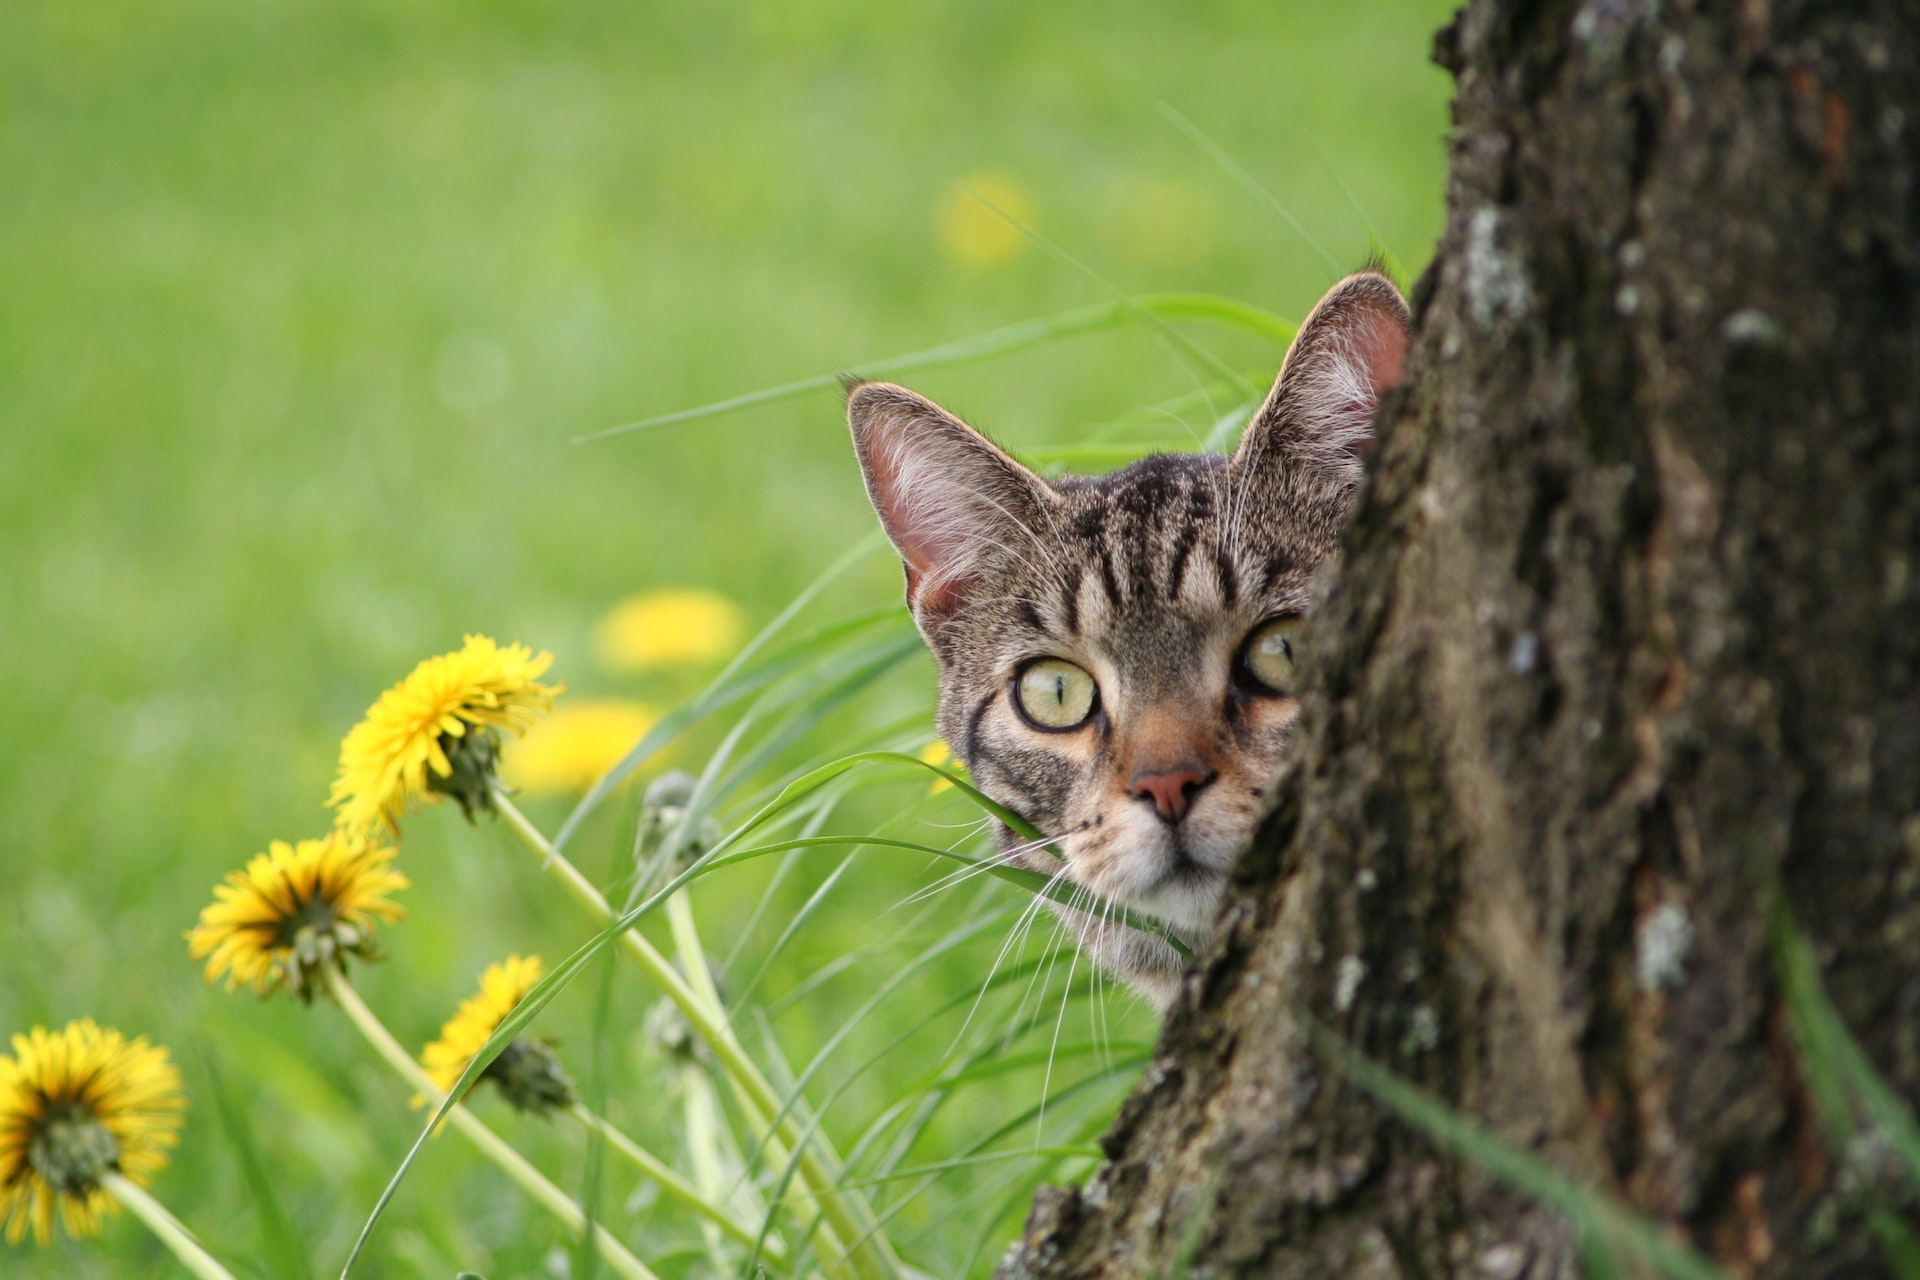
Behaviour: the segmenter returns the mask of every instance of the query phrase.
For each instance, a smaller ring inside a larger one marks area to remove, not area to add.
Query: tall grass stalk
[[[568,1108],[568,1113],[585,1129],[596,1135],[658,1187],[665,1196],[700,1217],[703,1225],[742,1244],[753,1245],[758,1236],[723,1207],[724,1186],[713,1190],[690,1182],[604,1118],[580,1102]],[[764,1251],[778,1260],[785,1257],[784,1243],[775,1238]]]
[[[244,1106],[236,1098],[218,1058],[208,1051],[206,1043],[196,1036],[194,1043],[201,1070],[208,1079],[218,1120],[234,1152],[253,1207],[256,1224],[263,1235],[272,1274],[282,1280],[314,1280],[314,1269],[304,1241],[284,1206],[266,1157],[261,1149]]]
[[[772,1123],[785,1109],[780,1098],[734,1036],[725,1010],[716,999],[694,988],[650,942],[631,928],[621,931],[617,943],[672,1002],[714,1054],[743,1108],[763,1137],[770,1136],[797,1155],[799,1177],[816,1197],[827,1223],[822,1229],[829,1247],[843,1254],[858,1275],[871,1278],[898,1274],[900,1267],[884,1235],[869,1235],[851,1194],[838,1191],[839,1173],[808,1143],[793,1116]],[[502,821],[578,905],[603,926],[621,919],[594,885],[544,837],[503,792],[495,792],[494,803]],[[702,961],[702,974],[711,993],[711,981]]]
[[[700,1193],[718,1203],[726,1201],[730,1181],[728,1164],[739,1165],[738,1159],[729,1162],[718,1098],[704,1069],[688,1059],[675,1064],[676,1083],[680,1094],[685,1143]],[[747,1233],[740,1239],[751,1248],[777,1258],[785,1257],[784,1243],[771,1233],[771,1218],[752,1193],[753,1183],[741,1179],[735,1201],[750,1201],[750,1212],[767,1225],[760,1233]],[[717,1227],[710,1223],[701,1224],[708,1252],[718,1272],[728,1270]]]
[[[577,1236],[588,1230],[587,1218],[579,1204],[537,1171],[529,1161],[464,1107],[457,1104],[447,1111],[447,1119],[489,1160],[497,1166],[533,1200]],[[340,969],[328,969],[326,990],[380,1057],[413,1088],[438,1103],[446,1097],[367,1006]],[[599,1224],[592,1224],[593,1240],[600,1258],[624,1280],[658,1280],[654,1273]]]
[[[1023,322],[904,355],[857,363],[851,367],[861,376],[876,377],[975,363],[1058,341],[1141,322],[1158,327],[1172,320],[1202,320],[1265,336],[1283,344],[1291,341],[1295,326],[1270,312],[1234,299],[1203,293],[1120,295],[1115,300]],[[840,387],[839,374],[813,376],[696,407],[610,427],[578,438],[576,443],[590,443],[625,434],[711,418]],[[1226,370],[1229,381],[1238,381],[1240,375]],[[982,200],[1003,218],[1006,212]]]
[[[120,1173],[110,1170],[101,1175],[101,1186],[144,1224],[198,1280],[234,1280],[233,1276],[201,1246],[189,1230],[163,1205],[146,1191]]]

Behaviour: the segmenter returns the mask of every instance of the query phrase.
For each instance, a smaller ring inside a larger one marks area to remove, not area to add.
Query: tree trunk
[[[1408,378],[1382,409],[1380,448],[1333,595],[1317,620],[1297,760],[1226,904],[1221,937],[1173,1012],[1155,1061],[1105,1141],[1109,1162],[1086,1188],[1044,1193],[1002,1276],[1563,1277],[1581,1272],[1580,1242],[1567,1220],[1386,1113],[1309,1038],[1312,1022],[1491,1132],[1654,1219],[1737,1277],[1892,1275],[1862,1216],[1869,1199],[1910,1210],[1916,1193],[1864,1144],[1832,1145],[1815,1114],[1776,976],[1768,913],[1779,894],[1811,942],[1832,999],[1882,1076],[1909,1101],[1920,1086],[1920,151],[1920,16],[1911,0],[1473,0],[1436,44],[1458,83],[1446,236],[1416,295]]]

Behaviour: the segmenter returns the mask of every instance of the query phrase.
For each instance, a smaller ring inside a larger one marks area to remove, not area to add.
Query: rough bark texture
[[[1911,1],[1474,0],[1437,42],[1458,83],[1447,232],[1417,297],[1409,378],[1383,409],[1381,447],[1337,587],[1316,631],[1318,674],[1304,706],[1301,755],[1228,903],[1224,937],[1175,1010],[1153,1067],[1105,1141],[1111,1163],[1085,1188],[1045,1193],[1002,1276],[1555,1277],[1579,1274],[1577,1245],[1564,1221],[1387,1116],[1306,1042],[1302,1008],[1362,1051],[1524,1148],[1668,1224],[1738,1277],[1887,1275],[1860,1212],[1864,1170],[1830,1149],[1812,1113],[1771,964],[1765,905],[1778,884],[1814,943],[1831,994],[1885,1077],[1908,1099],[1920,1094],[1920,156],[1920,15]]]

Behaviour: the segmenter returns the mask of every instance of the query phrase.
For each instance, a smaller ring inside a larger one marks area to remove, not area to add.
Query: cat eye
[[[1241,661],[1245,674],[1266,693],[1279,695],[1288,693],[1293,679],[1296,657],[1296,640],[1305,620],[1297,616],[1271,620],[1256,628],[1246,643]]]
[[[1056,658],[1044,658],[1029,664],[1019,672],[1014,685],[1015,701],[1021,713],[1034,727],[1050,731],[1063,731],[1079,727],[1092,716],[1097,696],[1097,687],[1091,675],[1076,665]]]

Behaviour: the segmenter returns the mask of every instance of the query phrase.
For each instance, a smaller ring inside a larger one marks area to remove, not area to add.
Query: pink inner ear
[[[1365,362],[1376,401],[1401,380],[1410,337],[1397,316],[1386,314],[1379,308],[1370,307],[1363,313],[1365,318],[1359,338],[1360,354]]]
[[[1355,344],[1372,393],[1370,402],[1361,410],[1371,419],[1385,393],[1399,382],[1403,375],[1409,337],[1398,316],[1387,313],[1380,308],[1369,306],[1362,311]],[[1353,442],[1355,450],[1360,455],[1369,455],[1378,442],[1375,433],[1370,428]]]
[[[898,437],[891,429],[883,428],[873,433],[871,451],[866,454],[871,496],[884,527],[901,556],[905,571],[907,600],[914,613],[941,617],[956,607],[962,579],[951,571],[965,537],[957,523],[945,517],[943,512],[927,510],[924,494],[918,510],[903,478]]]

